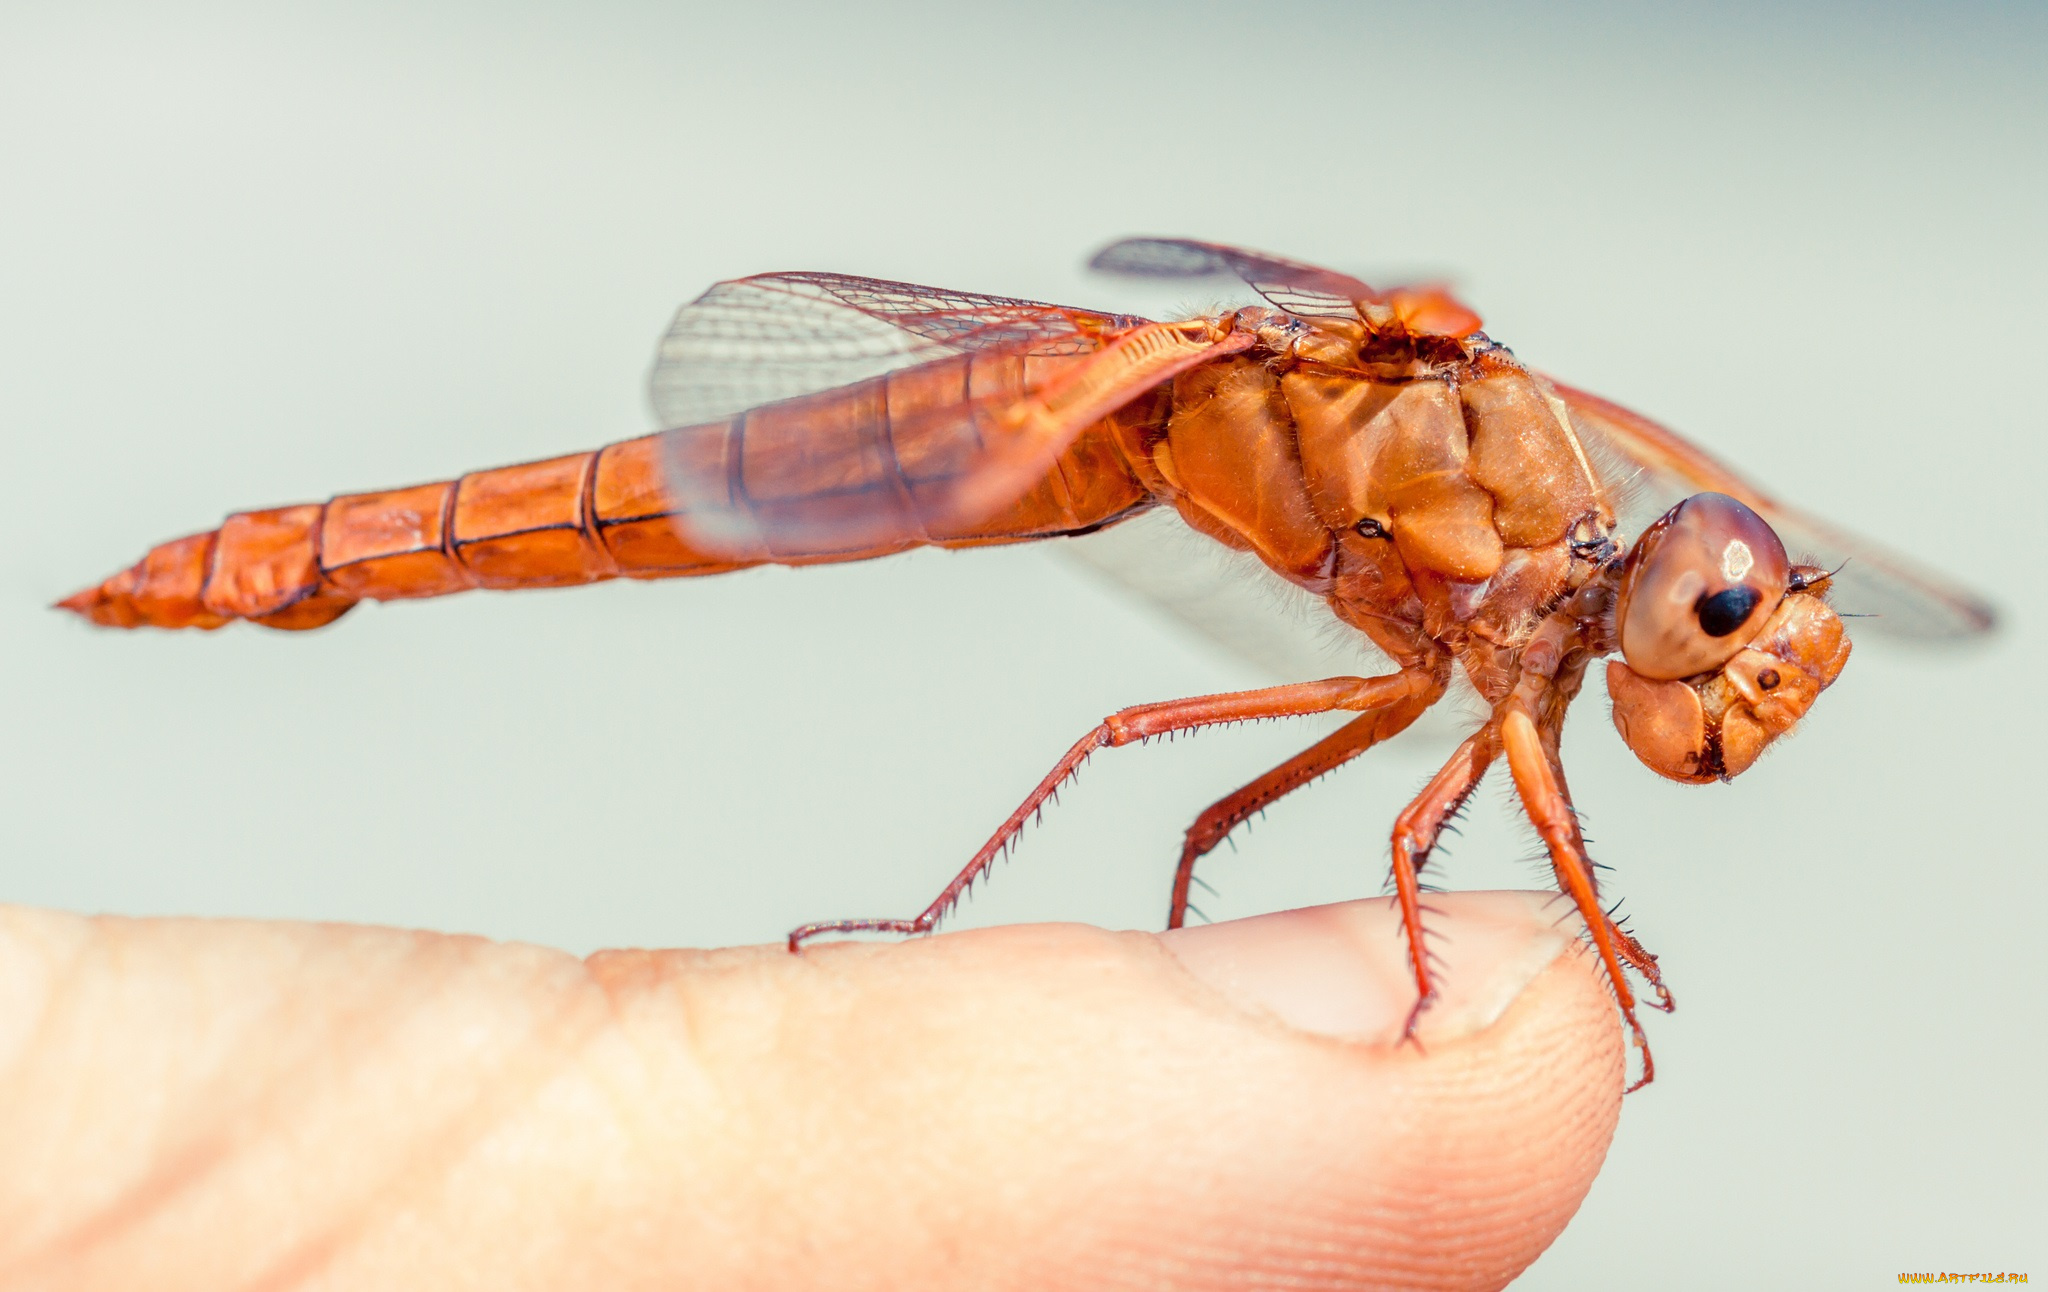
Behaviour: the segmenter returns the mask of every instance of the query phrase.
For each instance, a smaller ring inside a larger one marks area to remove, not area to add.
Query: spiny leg
[[[1364,714],[1301,753],[1204,809],[1186,832],[1171,891],[1167,928],[1183,928],[1191,903],[1191,887],[1197,862],[1221,843],[1239,825],[1289,793],[1336,769],[1370,748],[1377,738],[1374,731],[1377,714]]]
[[[1675,1012],[1675,1000],[1662,978],[1656,956],[1616,922],[1604,908],[1601,915],[1618,954],[1643,977],[1656,999],[1644,1003],[1665,1013]],[[1561,729],[1567,709],[1564,704],[1548,705],[1536,725],[1559,792],[1570,808],[1569,784],[1557,752],[1561,742]],[[1570,846],[1575,855],[1585,858],[1588,854],[1577,810],[1570,810]]]
[[[1654,1064],[1645,1034],[1636,1015],[1636,997],[1625,975],[1613,925],[1600,905],[1592,869],[1579,837],[1575,815],[1532,719],[1519,707],[1509,708],[1500,723],[1503,746],[1515,784],[1526,813],[1546,843],[1560,887],[1578,905],[1643,1060],[1642,1076],[1627,1089],[1634,1091],[1654,1079]]]
[[[1643,977],[1657,999],[1643,1002],[1648,1006],[1666,1013],[1675,1012],[1675,1000],[1662,979],[1656,955],[1650,952],[1634,937],[1603,911],[1603,917],[1620,956]]]
[[[1325,775],[1406,728],[1442,694],[1438,684],[1406,695],[1384,708],[1370,710],[1301,753],[1209,806],[1187,830],[1172,889],[1167,928],[1182,928],[1190,905],[1190,890],[1197,862],[1221,843],[1238,826],[1279,799]]]
[[[1424,935],[1419,876],[1446,823],[1459,810],[1482,779],[1499,750],[1491,725],[1469,737],[1398,817],[1392,835],[1392,873],[1418,995],[1404,1027],[1403,1039],[1411,1039],[1421,1014],[1435,998],[1435,991]]]
[[[810,923],[791,932],[787,943],[793,952],[807,939],[827,933],[882,932],[909,934],[928,933],[997,858],[1053,795],[1094,751],[1107,747],[1119,747],[1159,735],[1224,723],[1329,712],[1384,709],[1433,684],[1428,673],[1412,670],[1373,679],[1347,677],[1136,706],[1118,711],[1076,743],[928,907],[912,919],[858,919]]]

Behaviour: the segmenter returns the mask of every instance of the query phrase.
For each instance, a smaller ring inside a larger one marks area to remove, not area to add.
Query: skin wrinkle
[[[417,1136],[404,1159],[383,1175],[375,1187],[366,1187],[348,1215],[305,1241],[248,1284],[249,1292],[271,1292],[303,1285],[376,1224],[441,1185],[487,1135],[507,1121],[515,1108],[528,1103],[540,1088],[574,1064],[600,1028],[602,1012],[591,1009],[594,992],[572,990],[562,994],[561,1006],[540,1016],[509,1049],[508,1059],[472,1085],[479,1095],[429,1133]],[[562,953],[538,952],[542,958],[575,964]],[[427,1003],[422,1001],[414,1016],[424,1015]],[[590,1015],[580,1026],[566,1025]],[[454,994],[444,985],[442,998]]]
[[[643,985],[652,980],[661,967],[640,951],[602,951],[586,957],[581,965],[604,1005],[607,1035],[623,1039],[635,1063],[632,1072],[611,1073],[599,1068],[591,1077],[617,1124],[627,1128],[640,1119],[627,1090],[629,1077],[642,1078],[656,1063],[650,1046],[635,1044],[628,1028],[627,985]],[[684,1032],[686,1052],[698,1055],[701,1047],[693,1014],[686,1013]],[[708,1081],[708,1076],[699,1064],[696,1071]]]
[[[398,956],[387,955],[374,972],[352,974],[339,989],[330,975],[320,980],[323,1026],[309,1031],[284,1061],[265,1060],[245,1080],[198,1084],[199,1107],[178,1107],[179,1122],[216,1128],[169,1152],[152,1152],[149,1171],[114,1200],[42,1246],[42,1253],[8,1275],[28,1279],[63,1264],[80,1262],[111,1244],[142,1240],[146,1226],[195,1195],[206,1206],[205,1190],[230,1170],[250,1168],[247,1147],[289,1137],[309,1106],[324,1102],[330,1086],[350,1084],[350,1073],[332,1074],[337,1055],[366,1054],[362,1068],[375,1073],[384,1044],[447,1004],[464,979],[478,977],[462,954],[465,940],[427,936],[409,938]],[[433,1133],[415,1137],[403,1162],[356,1187],[360,1197],[342,1215],[238,1285],[255,1290],[302,1285],[378,1220],[451,1168],[463,1147],[479,1138],[524,1094],[572,1060],[579,1048],[571,1029],[535,1027],[514,1051],[527,1059],[474,1085],[487,1095]],[[239,1019],[212,1069],[233,1075],[248,1038],[290,1035],[294,1029],[277,1025],[299,1007],[292,996],[313,956],[294,954],[292,963],[275,967],[265,981],[270,1001]],[[113,921],[105,916],[90,922],[93,940],[105,943]],[[533,1045],[532,1033],[551,1029],[564,1044]],[[115,967],[134,950],[124,944],[98,967]],[[379,1027],[368,1023],[390,1014],[394,997],[407,1005]],[[576,1013],[577,999],[571,994],[555,1017]],[[271,940],[292,954],[299,949],[287,938]],[[385,950],[389,943],[373,936],[369,950]],[[559,953],[538,953],[544,958],[575,963]],[[193,966],[188,975],[201,980],[205,966]],[[393,981],[406,984],[398,993],[386,988]],[[432,978],[437,987],[423,991],[419,985]],[[341,1008],[324,1007],[339,994]]]
[[[76,935],[68,940],[68,953],[62,965],[47,965],[39,976],[46,986],[36,999],[35,1017],[19,1030],[21,1043],[0,1065],[0,1090],[13,1082],[23,1067],[43,1048],[38,1043],[64,1014],[55,1006],[78,986],[77,968],[86,958],[90,938]],[[0,910],[0,938],[10,949],[26,938],[35,938],[39,944],[55,945],[57,929],[19,918],[14,911]],[[10,959],[0,965],[0,990],[7,990],[7,1009],[19,1008],[14,991],[24,986],[23,967]],[[24,947],[21,960],[28,960],[34,952]]]
[[[650,1127],[657,1110],[635,1104],[631,1084],[644,1086],[671,1068],[676,1057],[685,1064],[695,1102],[690,1115],[700,1134],[731,1135],[737,1118],[737,1099],[716,1064],[709,1062],[706,1016],[717,983],[740,974],[745,964],[731,952],[690,950],[662,951],[615,949],[594,953],[583,960],[583,969],[605,1003],[608,1022],[607,1042],[622,1047],[635,1063],[631,1074],[596,1065],[587,1077],[602,1092],[617,1124],[638,1144],[661,1140],[661,1129]],[[639,1020],[654,1000],[669,1003],[680,1023],[648,1035]],[[700,1226],[717,1223],[730,1241],[745,1242],[750,1238],[723,1214],[706,1207],[694,1217]],[[674,1074],[665,1079],[673,1098],[683,1097]]]
[[[229,1161],[236,1146],[258,1136],[263,1117],[206,1116],[202,1113],[196,1120],[215,1129],[171,1151],[153,1154],[152,1169],[110,1202],[49,1243],[43,1265],[65,1259],[117,1238],[123,1230],[138,1229],[148,1218],[165,1210],[178,1195],[191,1193],[207,1183],[222,1163]],[[80,952],[59,991],[81,994],[99,983],[76,970],[82,965],[118,971],[131,948],[118,943],[108,947],[108,920],[92,920]],[[288,1013],[286,992],[274,992],[275,1003],[260,1016],[256,1029],[267,1034],[277,1031],[265,1024]],[[209,1103],[222,1108],[247,1106],[233,1087],[215,1090]],[[318,1056],[310,1053],[291,1067],[308,1068]],[[90,963],[97,942],[102,965]],[[281,1097],[283,1091],[273,1084],[272,1095]],[[232,1071],[232,1064],[221,1064],[221,1070]]]

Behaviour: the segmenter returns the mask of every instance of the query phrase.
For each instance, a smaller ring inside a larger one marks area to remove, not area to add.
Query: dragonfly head
[[[1830,576],[1821,568],[1791,564],[1774,530],[1748,506],[1723,494],[1703,493],[1683,501],[1647,530],[1625,558],[1616,605],[1616,627],[1623,658],[1608,663],[1608,683],[1616,728],[1642,762],[1661,775],[1691,784],[1730,779],[1752,765],[1771,742],[1793,728],[1845,665],[1851,647],[1826,596]]]

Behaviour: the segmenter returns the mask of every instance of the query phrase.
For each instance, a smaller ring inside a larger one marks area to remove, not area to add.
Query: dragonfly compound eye
[[[1631,550],[1623,573],[1617,609],[1618,642],[1629,667],[1642,678],[1661,681],[1692,677],[1720,667],[1745,647],[1782,602],[1790,585],[1791,567],[1782,543],[1767,523],[1742,502],[1722,494],[1702,492],[1679,504],[1646,531]]]
[[[1648,679],[1624,661],[1609,661],[1606,677],[1617,731],[1645,765],[1671,779],[1693,783],[1732,778],[1753,765],[1770,744],[1793,729],[1843,669],[1851,649],[1838,617],[1820,594],[1802,590],[1789,593],[1746,644],[1715,670],[1683,679]]]

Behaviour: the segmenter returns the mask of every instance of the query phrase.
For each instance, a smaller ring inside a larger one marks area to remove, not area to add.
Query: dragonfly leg
[[[1220,844],[1238,826],[1279,799],[1325,775],[1406,728],[1443,693],[1441,682],[1403,694],[1385,707],[1368,711],[1301,753],[1209,806],[1188,829],[1172,887],[1167,928],[1183,928],[1190,903],[1190,891],[1197,862]]]
[[[1611,918],[1611,914],[1603,910],[1602,916],[1619,957],[1641,975],[1656,998],[1644,1003],[1665,1013],[1674,1012],[1675,1002],[1661,975],[1656,956]],[[1536,723],[1559,791],[1570,807],[1570,789],[1562,766],[1555,752],[1560,746],[1562,725],[1568,708],[1563,705],[1550,705],[1542,709]],[[1571,846],[1578,855],[1585,856],[1585,840],[1575,808],[1572,812]]]
[[[1629,1091],[1649,1084],[1654,1077],[1654,1064],[1645,1034],[1636,1014],[1636,998],[1626,976],[1616,929],[1600,905],[1595,878],[1578,830],[1576,816],[1533,720],[1521,707],[1509,707],[1500,722],[1501,740],[1523,808],[1547,846],[1560,889],[1573,900],[1584,920],[1642,1058],[1642,1073]]]
[[[1096,750],[1140,742],[1152,737],[1224,723],[1342,711],[1360,712],[1383,722],[1412,705],[1418,713],[1445,685],[1437,672],[1416,668],[1377,678],[1346,677],[1135,706],[1111,715],[1074,745],[929,906],[914,918],[837,920],[805,925],[791,932],[787,941],[792,951],[811,938],[830,933],[881,932],[911,935],[930,932],[976,880],[982,877],[1040,809]]]
[[[1409,949],[1410,964],[1418,995],[1404,1028],[1404,1038],[1412,1038],[1419,1018],[1436,996],[1425,935],[1419,876],[1444,827],[1476,789],[1498,752],[1498,741],[1490,725],[1468,738],[1398,817],[1392,834],[1392,875]]]
[[[1614,940],[1617,952],[1624,961],[1644,978],[1657,999],[1642,1003],[1669,1014],[1675,1010],[1675,1001],[1661,976],[1657,956],[1647,950],[1640,941],[1603,913],[1610,935]]]

